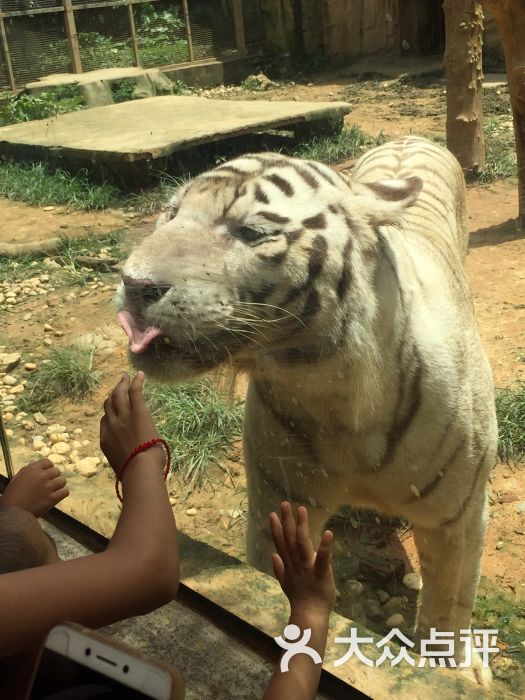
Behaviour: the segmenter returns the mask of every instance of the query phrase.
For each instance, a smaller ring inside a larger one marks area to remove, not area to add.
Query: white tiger
[[[424,586],[417,635],[427,637],[430,627],[453,632],[469,628],[486,525],[485,483],[496,458],[497,433],[491,372],[478,335],[463,265],[467,247],[465,184],[459,164],[448,151],[422,138],[410,137],[375,148],[361,158],[349,180],[321,164],[268,153],[246,155],[198,176],[176,193],[154,232],[130,255],[123,272],[120,320],[130,339],[131,358],[135,366],[162,380],[183,380],[228,361],[250,373],[244,425],[244,446],[249,498],[247,561],[264,570],[269,569],[271,545],[266,519],[283,498],[308,505],[314,539],[318,538],[328,518],[344,505],[373,508],[382,513],[400,515],[413,523]]]

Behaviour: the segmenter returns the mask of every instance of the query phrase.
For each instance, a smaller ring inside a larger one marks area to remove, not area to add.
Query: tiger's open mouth
[[[162,335],[161,329],[154,326],[150,326],[144,329],[139,328],[132,314],[128,310],[118,312],[118,320],[128,338],[130,351],[136,354],[141,354],[146,351],[154,339]]]

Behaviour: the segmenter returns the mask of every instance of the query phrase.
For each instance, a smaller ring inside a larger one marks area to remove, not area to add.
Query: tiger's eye
[[[265,233],[247,226],[242,226],[238,228],[238,234],[241,239],[246,242],[254,242],[260,239],[265,236]]]

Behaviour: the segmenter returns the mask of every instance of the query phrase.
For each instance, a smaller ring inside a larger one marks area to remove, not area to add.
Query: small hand
[[[104,403],[104,414],[100,422],[100,442],[101,448],[113,469],[117,472],[136,446],[159,436],[143,397],[144,372],[138,372],[130,384],[129,376],[125,374]],[[158,454],[159,465],[166,463],[162,447],[153,447],[153,451]]]
[[[15,476],[7,486],[0,500],[1,505],[12,506],[17,506],[31,513],[37,517],[41,517],[62,500],[68,496],[69,490],[66,485],[66,480],[61,474],[58,468],[48,459],[42,459],[24,466]]]
[[[276,513],[270,513],[270,526],[273,539],[277,552],[272,555],[273,570],[284,592],[289,599],[293,609],[328,614],[334,606],[336,592],[331,563],[331,548],[334,534],[328,530],[324,532],[317,552],[314,550],[309,531],[307,509],[302,506],[297,509],[297,524],[295,523],[290,504],[286,501],[281,504],[281,520]]]

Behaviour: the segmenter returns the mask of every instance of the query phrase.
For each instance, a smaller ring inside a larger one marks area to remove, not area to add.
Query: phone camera
[[[128,665],[124,665],[123,667],[123,671],[126,675],[129,671],[129,667]]]
[[[91,654],[91,647],[90,649],[89,647],[85,649],[85,654],[86,656],[90,656]]]

